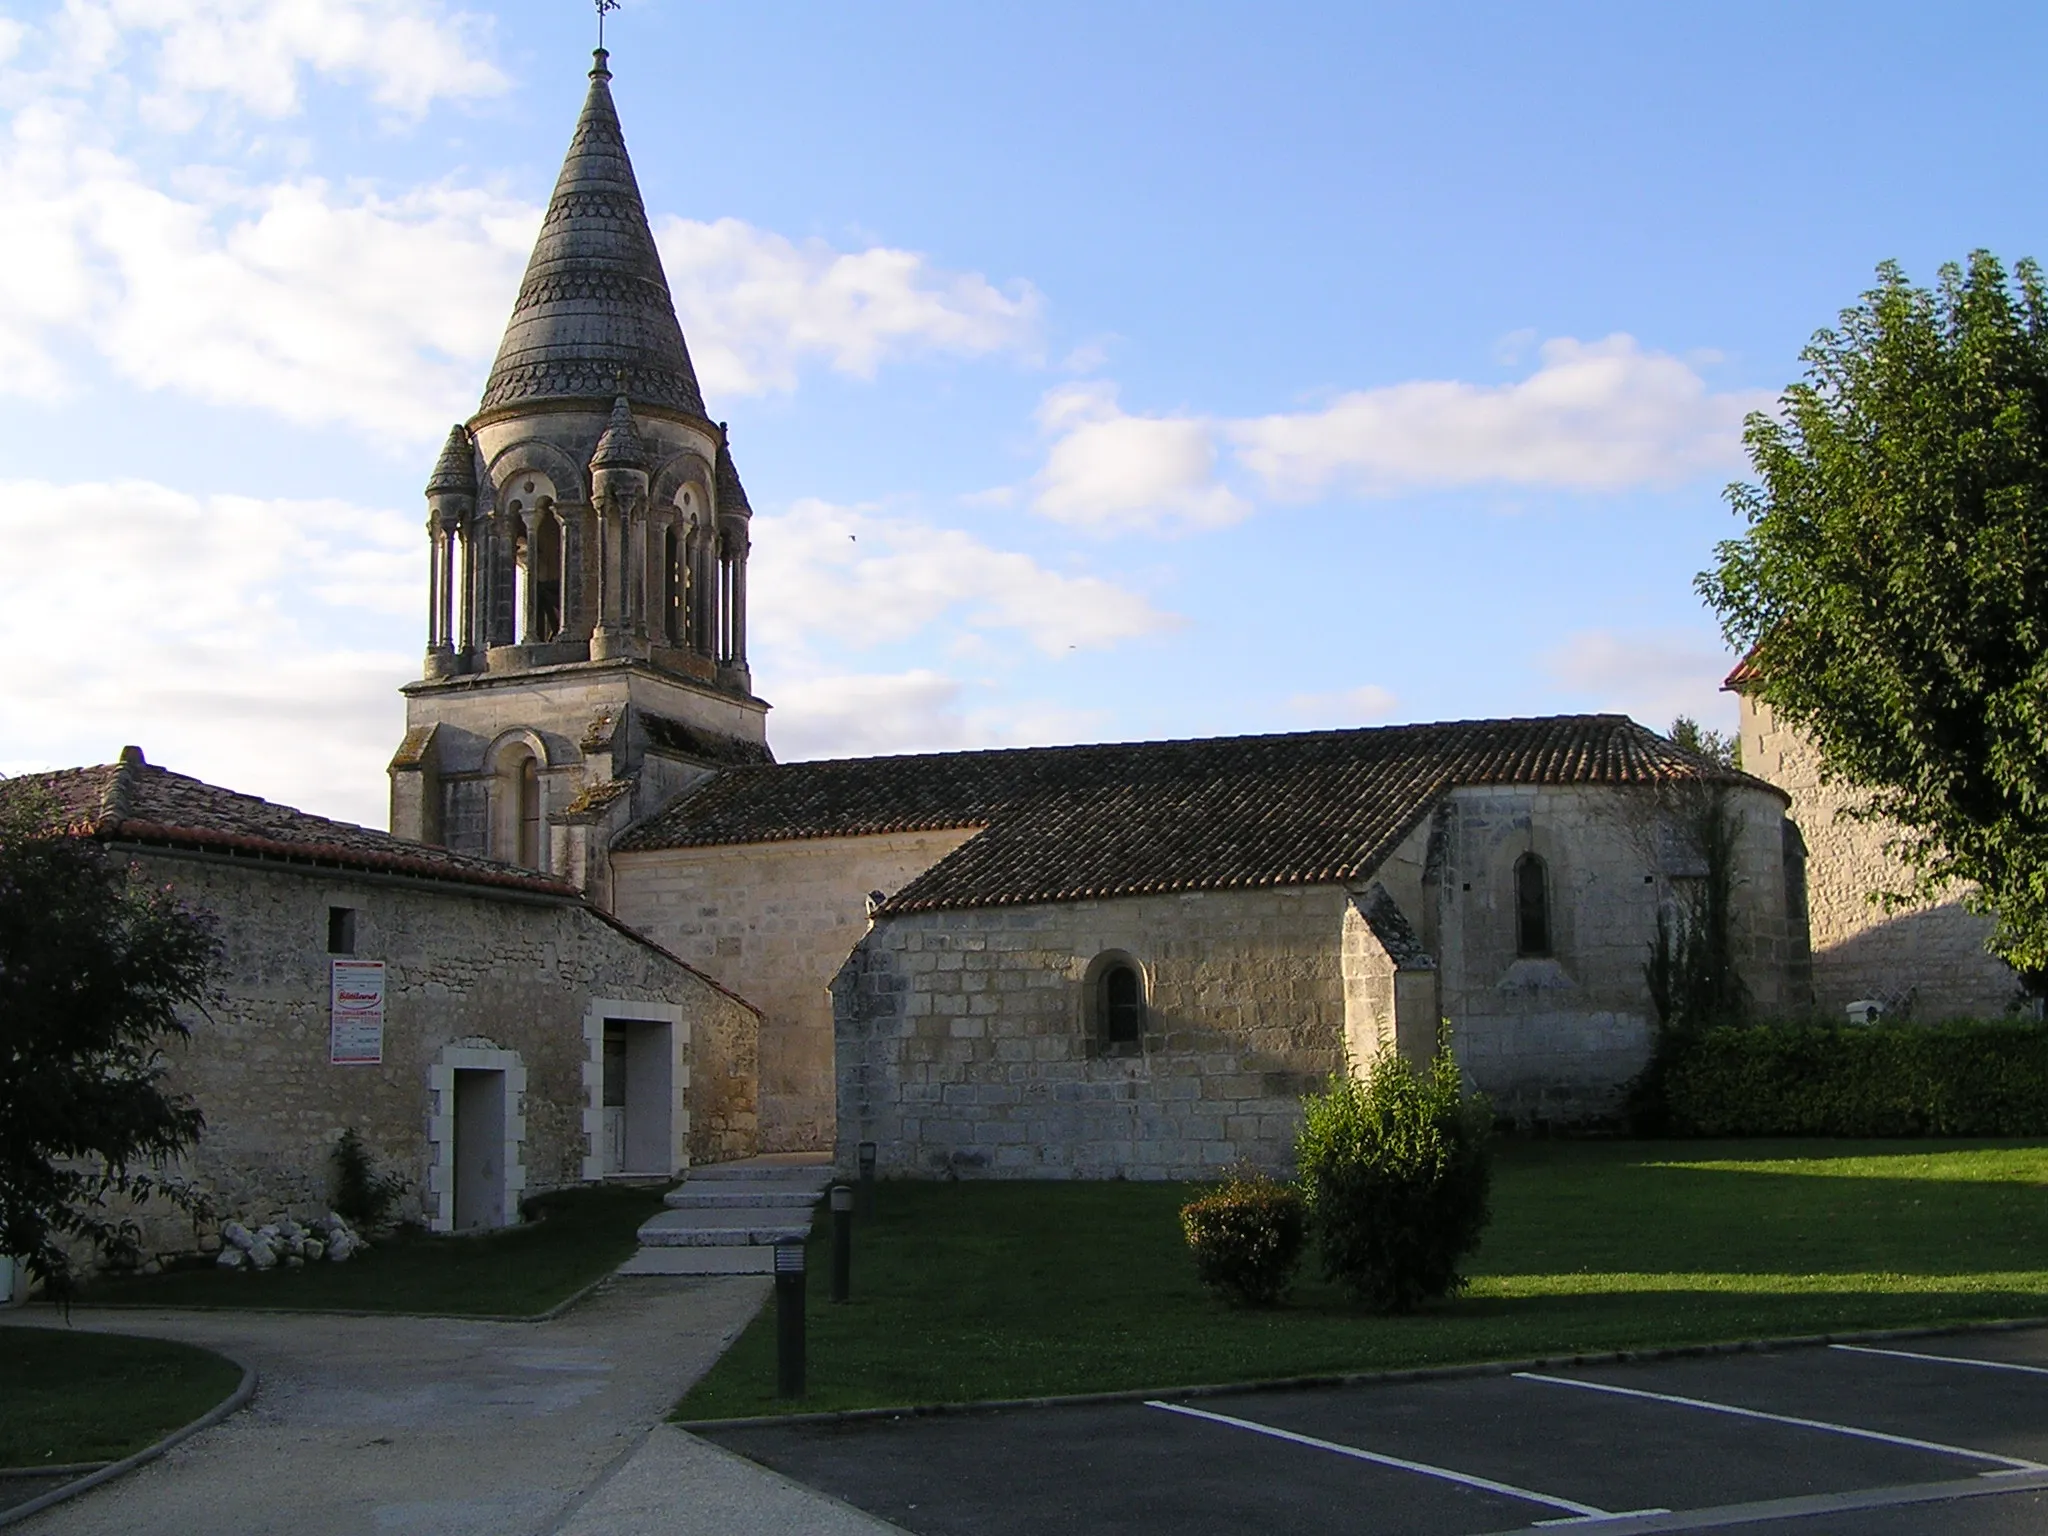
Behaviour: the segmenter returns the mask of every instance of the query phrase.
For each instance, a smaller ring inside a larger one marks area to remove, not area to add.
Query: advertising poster
[[[383,1041],[385,993],[385,969],[383,961],[331,960],[330,1009],[330,1062],[335,1065],[381,1065]]]

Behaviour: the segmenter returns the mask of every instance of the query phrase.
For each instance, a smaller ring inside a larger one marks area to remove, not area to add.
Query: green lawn
[[[116,1460],[146,1446],[211,1409],[234,1391],[241,1377],[239,1367],[217,1355],[185,1344],[64,1329],[0,1327],[0,1467],[16,1468]]]
[[[1232,1310],[1196,1285],[1175,1217],[1192,1186],[1137,1183],[883,1183],[876,1216],[856,1232],[854,1303],[830,1306],[824,1220],[810,1246],[809,1397],[798,1406],[775,1402],[772,1305],[677,1409],[682,1419],[1168,1386],[2048,1314],[2048,1143],[1760,1142],[1506,1143],[1499,1149],[1492,1222],[1463,1297],[1401,1319],[1364,1314],[1317,1276],[1312,1252],[1290,1305],[1267,1313]]]
[[[99,1279],[80,1295],[81,1302],[204,1308],[254,1307],[513,1317],[542,1313],[608,1273],[636,1250],[636,1227],[661,1208],[660,1192],[641,1187],[594,1186],[539,1197],[542,1220],[484,1236],[394,1235],[342,1264],[322,1263],[261,1273],[223,1270],[211,1262],[154,1276]]]

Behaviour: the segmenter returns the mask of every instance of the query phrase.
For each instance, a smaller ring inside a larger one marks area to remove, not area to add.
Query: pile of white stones
[[[309,1228],[286,1216],[252,1231],[237,1221],[229,1221],[221,1227],[222,1246],[216,1262],[223,1268],[260,1271],[282,1266],[293,1269],[318,1261],[343,1262],[371,1245],[338,1215],[329,1213],[314,1219]]]

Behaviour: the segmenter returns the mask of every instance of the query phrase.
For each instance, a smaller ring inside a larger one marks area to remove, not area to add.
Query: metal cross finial
[[[595,0],[598,22],[598,46],[601,51],[604,47],[604,18],[607,13],[619,9],[623,0]]]

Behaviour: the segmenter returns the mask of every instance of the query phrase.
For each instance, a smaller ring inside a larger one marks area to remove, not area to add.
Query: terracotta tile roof
[[[116,764],[26,775],[0,783],[0,794],[18,786],[38,786],[53,799],[62,822],[79,833],[113,841],[199,849],[578,898],[575,886],[517,867],[400,839],[379,831],[329,819],[225,789],[149,764],[131,747]]]
[[[1724,691],[1741,693],[1755,684],[1760,675],[1755,665],[1756,651],[1752,650],[1744,656],[1727,676],[1721,686]]]
[[[1690,780],[1768,786],[1690,753],[1623,716],[1572,716],[1403,726],[1332,732],[808,762],[732,769],[623,834],[619,852],[974,827],[980,833],[892,897],[881,910],[899,912],[1178,891],[1343,882],[1367,875],[1452,786],[1494,784],[1647,785]]]

